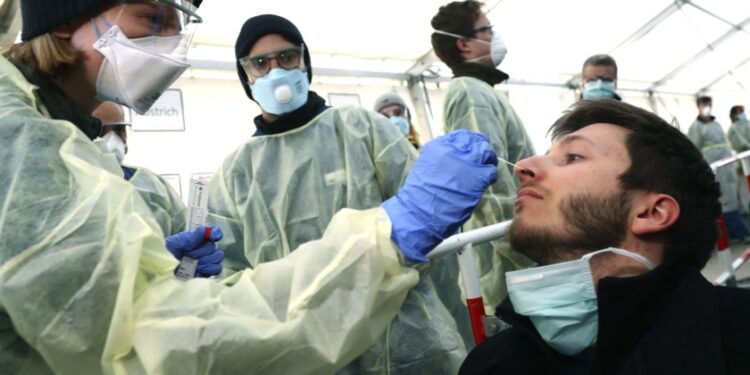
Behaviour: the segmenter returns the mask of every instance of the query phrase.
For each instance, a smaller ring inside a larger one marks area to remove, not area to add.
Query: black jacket
[[[460,374],[680,374],[750,374],[750,290],[716,287],[705,280],[698,270],[679,266],[662,266],[651,272],[632,278],[605,278],[600,281],[598,291],[599,329],[596,346],[574,357],[563,356],[555,351],[543,341],[528,318],[515,313],[509,300],[505,300],[497,309],[497,315],[513,326],[486,341],[471,352],[462,366]]]

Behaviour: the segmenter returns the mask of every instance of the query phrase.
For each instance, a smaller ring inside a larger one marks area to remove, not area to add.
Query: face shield
[[[184,0],[131,0],[120,2],[114,7],[91,20],[98,39],[94,44],[94,48],[105,56],[96,81],[97,97],[101,100],[109,100],[131,108],[140,114],[144,114],[162,94],[189,66],[187,62],[187,53],[198,23],[202,21],[191,2]]]

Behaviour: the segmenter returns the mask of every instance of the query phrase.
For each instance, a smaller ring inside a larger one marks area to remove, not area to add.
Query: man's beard
[[[631,195],[626,192],[622,191],[608,196],[594,196],[590,194],[582,194],[574,195],[562,201],[559,208],[563,219],[563,228],[548,228],[514,220],[509,230],[509,242],[513,248],[539,264],[550,264],[562,261],[575,259],[589,252],[613,246],[617,246],[624,240],[626,232],[629,212],[631,207]]]

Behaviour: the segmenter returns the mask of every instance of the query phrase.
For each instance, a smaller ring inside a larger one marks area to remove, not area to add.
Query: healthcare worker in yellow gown
[[[484,134],[489,138],[498,156],[512,163],[535,155],[535,151],[522,122],[505,95],[497,91],[494,86],[508,79],[509,75],[498,68],[508,52],[499,30],[490,21],[482,9],[483,4],[478,1],[468,0],[451,2],[441,7],[431,21],[433,32],[431,42],[437,56],[451,68],[453,75],[445,95],[442,115],[443,127],[446,132],[458,129],[466,129]],[[505,272],[531,267],[533,262],[510,247],[508,240],[496,240],[475,247],[474,251],[477,261],[484,304],[488,314],[493,314],[495,309],[506,297]],[[520,183],[515,177],[511,166],[503,164],[498,166],[499,179],[489,188],[471,219],[464,225],[463,230],[471,230],[512,219],[516,192]]]
[[[233,269],[252,267],[284,257],[301,244],[321,237],[336,212],[343,208],[365,209],[375,207],[394,195],[402,184],[416,156],[416,151],[403,135],[383,116],[359,107],[330,108],[309,86],[312,75],[309,50],[296,26],[283,17],[268,14],[249,18],[242,27],[235,46],[238,74],[248,96],[259,105],[262,113],[254,119],[256,133],[228,157],[213,178],[209,190],[209,223],[221,226],[225,236],[222,244],[227,257],[226,267]],[[409,293],[401,310],[378,342],[341,372],[345,374],[457,372],[466,352],[455,323],[438,297],[430,278],[424,278]]]
[[[118,166],[91,141],[99,133],[99,122],[89,116],[100,100],[114,100],[143,113],[186,67],[183,42],[197,15],[190,1],[118,2],[99,0],[23,0],[23,40],[0,58],[0,237],[0,367],[3,373],[113,374],[180,373],[324,374],[336,371],[377,341],[398,311],[410,288],[418,283],[418,270],[404,265],[421,261],[423,254],[468,217],[480,194],[495,179],[492,153],[486,140],[475,134],[457,134],[437,140],[428,163],[418,161],[403,190],[407,201],[451,198],[416,208],[394,200],[391,206],[363,211],[344,210],[335,217],[321,240],[308,243],[285,258],[237,274],[221,282],[203,278],[182,282],[173,277],[178,259],[184,255],[196,257],[208,276],[221,269],[215,243],[221,235],[204,240],[202,229],[165,238],[142,198],[122,176]],[[446,189],[449,172],[465,174],[451,190]],[[421,220],[427,207],[438,216],[430,223]]]

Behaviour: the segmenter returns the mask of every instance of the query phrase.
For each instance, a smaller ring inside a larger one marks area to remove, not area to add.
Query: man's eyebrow
[[[565,145],[578,141],[583,141],[588,143],[593,146],[597,146],[596,145],[590,138],[577,134],[571,134],[564,136],[558,143],[561,145]]]
[[[582,141],[596,148],[601,150],[601,146],[598,145],[593,141],[589,138],[578,134],[568,134],[563,137],[559,141],[555,142],[555,146],[563,146],[568,145],[575,142]],[[549,155],[549,150],[545,151],[545,155]]]

